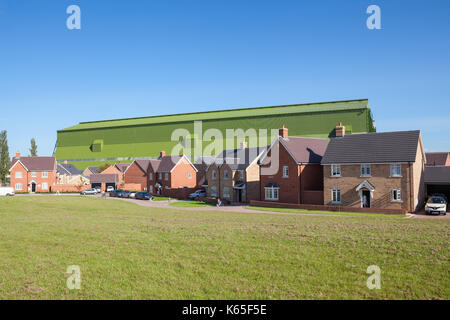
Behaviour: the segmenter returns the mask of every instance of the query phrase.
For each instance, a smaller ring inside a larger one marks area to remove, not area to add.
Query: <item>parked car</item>
[[[14,188],[8,187],[0,187],[0,196],[13,196],[15,195],[14,190]]]
[[[96,195],[98,193],[97,189],[93,188],[85,190],[80,193],[82,195]]]
[[[95,187],[97,188],[93,188],[98,192],[96,193],[101,193],[101,188],[99,187]]]
[[[110,192],[109,191],[109,196],[112,197],[121,197],[121,193],[124,191],[120,189],[116,189],[118,190],[114,190]]]
[[[435,193],[431,194],[431,197],[440,197],[444,198],[447,203],[448,203],[448,199],[447,196],[441,193]]]
[[[115,190],[113,186],[108,186],[106,191],[109,192],[111,192]]]
[[[119,197],[124,198],[130,198],[131,191],[127,191],[129,190],[125,191],[122,191],[119,196]]]
[[[426,201],[425,210],[426,214],[442,214],[446,215],[447,206],[447,202],[446,199],[440,196],[434,196],[434,195],[429,197],[427,203]]]
[[[202,197],[206,197],[206,191],[204,189],[200,189],[198,190],[193,193],[189,194],[189,198],[192,199],[196,199]]]
[[[142,200],[152,200],[153,198],[154,197],[147,192],[137,192],[135,196],[135,199]]]
[[[129,198],[135,198],[135,196],[137,192],[135,191],[131,191],[129,195]]]

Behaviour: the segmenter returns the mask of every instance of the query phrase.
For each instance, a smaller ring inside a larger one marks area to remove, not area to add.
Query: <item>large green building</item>
[[[375,126],[367,100],[357,100],[304,104],[226,110],[158,116],[87,122],[82,122],[77,125],[58,131],[56,148],[54,154],[59,162],[66,160],[80,169],[106,162],[123,161],[131,161],[136,157],[156,157],[162,149],[169,153],[179,141],[171,141],[171,136],[173,131],[180,128],[188,129],[194,136],[194,121],[202,121],[202,128],[203,132],[211,128],[219,129],[225,137],[226,129],[236,129],[241,128],[245,130],[252,128],[257,130],[264,129],[278,129],[283,125],[289,129],[289,135],[294,136],[317,137],[331,137],[334,133],[334,129],[339,122],[346,126],[347,133],[362,133],[375,131]],[[259,141],[259,145],[266,145],[270,143],[270,137],[265,141]],[[204,146],[211,142],[203,142]]]

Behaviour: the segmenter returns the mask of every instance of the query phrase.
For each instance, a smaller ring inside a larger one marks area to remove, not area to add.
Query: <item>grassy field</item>
[[[400,215],[371,213],[348,212],[342,211],[326,211],[310,210],[290,208],[273,208],[267,207],[251,206],[247,206],[248,209],[263,211],[275,212],[290,213],[296,213],[319,214],[337,215],[356,216],[380,217],[391,218],[399,218],[401,219],[406,217],[404,215]]]
[[[50,196],[0,198],[0,299],[294,299],[449,299],[449,219],[398,219],[362,216],[290,215],[220,212],[213,208],[206,211],[142,207],[126,201],[72,196]],[[366,287],[367,267],[375,264],[381,268],[381,290],[370,290]],[[81,290],[68,290],[66,268],[71,265],[78,265],[81,270]]]
[[[174,202],[170,203],[170,206],[179,207],[212,207],[216,205],[208,203],[207,203],[200,201],[176,201],[178,202]]]

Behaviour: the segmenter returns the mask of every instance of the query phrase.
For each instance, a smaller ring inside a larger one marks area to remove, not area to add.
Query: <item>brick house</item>
[[[10,184],[14,189],[14,193],[20,193],[51,192],[56,183],[57,176],[56,169],[57,164],[55,157],[43,157],[39,156],[29,157],[21,157],[19,152],[12,158],[10,170]]]
[[[130,165],[129,163],[114,163],[116,164],[112,165],[100,173],[103,174],[117,174],[118,178],[118,183],[123,183],[124,181],[124,173],[126,170]]]
[[[93,174],[98,174],[99,172],[99,167],[87,167],[82,173],[83,176],[88,177]]]
[[[106,174],[102,173],[100,174],[93,174],[89,177],[90,179],[91,187],[94,188],[98,188],[102,190],[102,191],[106,191],[109,186],[113,187],[115,190],[117,187],[118,182],[119,184],[119,179],[117,174]]]
[[[70,164],[66,161],[63,163],[57,163],[57,184],[64,185],[68,185],[79,186],[88,185],[90,182],[89,178],[83,175],[83,171],[77,169],[74,165]]]
[[[328,139],[293,137],[288,137],[288,129],[283,126],[279,131],[279,137],[275,139],[265,155],[261,158],[260,165],[260,179],[261,183],[260,188],[261,200],[284,203],[307,204],[323,204],[323,169],[320,163],[328,145]]]
[[[259,200],[260,196],[259,191],[260,186],[258,161],[268,147],[258,147],[248,148],[245,141],[243,142],[240,149],[225,150],[215,158],[213,163],[209,165],[206,171],[206,177],[207,185],[206,189],[208,197],[216,197],[234,203],[248,202],[251,200]]]
[[[431,153],[426,153],[426,165],[429,166],[450,166],[450,153],[448,152],[429,152]]]
[[[154,185],[156,181],[155,178],[155,172],[159,166],[160,160],[143,160],[137,159],[124,171],[124,180],[126,184],[141,184],[141,191],[147,191],[153,194]]]
[[[185,155],[165,156],[165,152],[161,152],[158,167],[154,176],[155,183],[152,188],[153,193],[164,195],[168,193],[167,189],[188,188],[195,188],[197,184],[197,177],[196,179],[197,169]]]
[[[360,208],[402,209],[413,213],[422,207],[424,200],[424,171],[426,160],[420,131],[410,131],[358,134],[351,134],[345,135],[345,127],[340,125],[336,129],[336,137],[331,139],[326,152],[321,162],[323,166],[324,180],[324,204]]]

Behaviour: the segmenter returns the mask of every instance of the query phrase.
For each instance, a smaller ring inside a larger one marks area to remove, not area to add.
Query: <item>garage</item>
[[[117,174],[93,174],[89,177],[90,179],[92,189],[93,188],[97,188],[103,190],[101,191],[106,191],[108,186],[112,186],[115,190],[118,183],[118,178]]]
[[[424,179],[426,192],[427,196],[436,193],[440,193],[445,195],[450,200],[450,166],[437,166],[435,167],[425,167],[425,177]],[[449,208],[446,209],[449,211]]]

